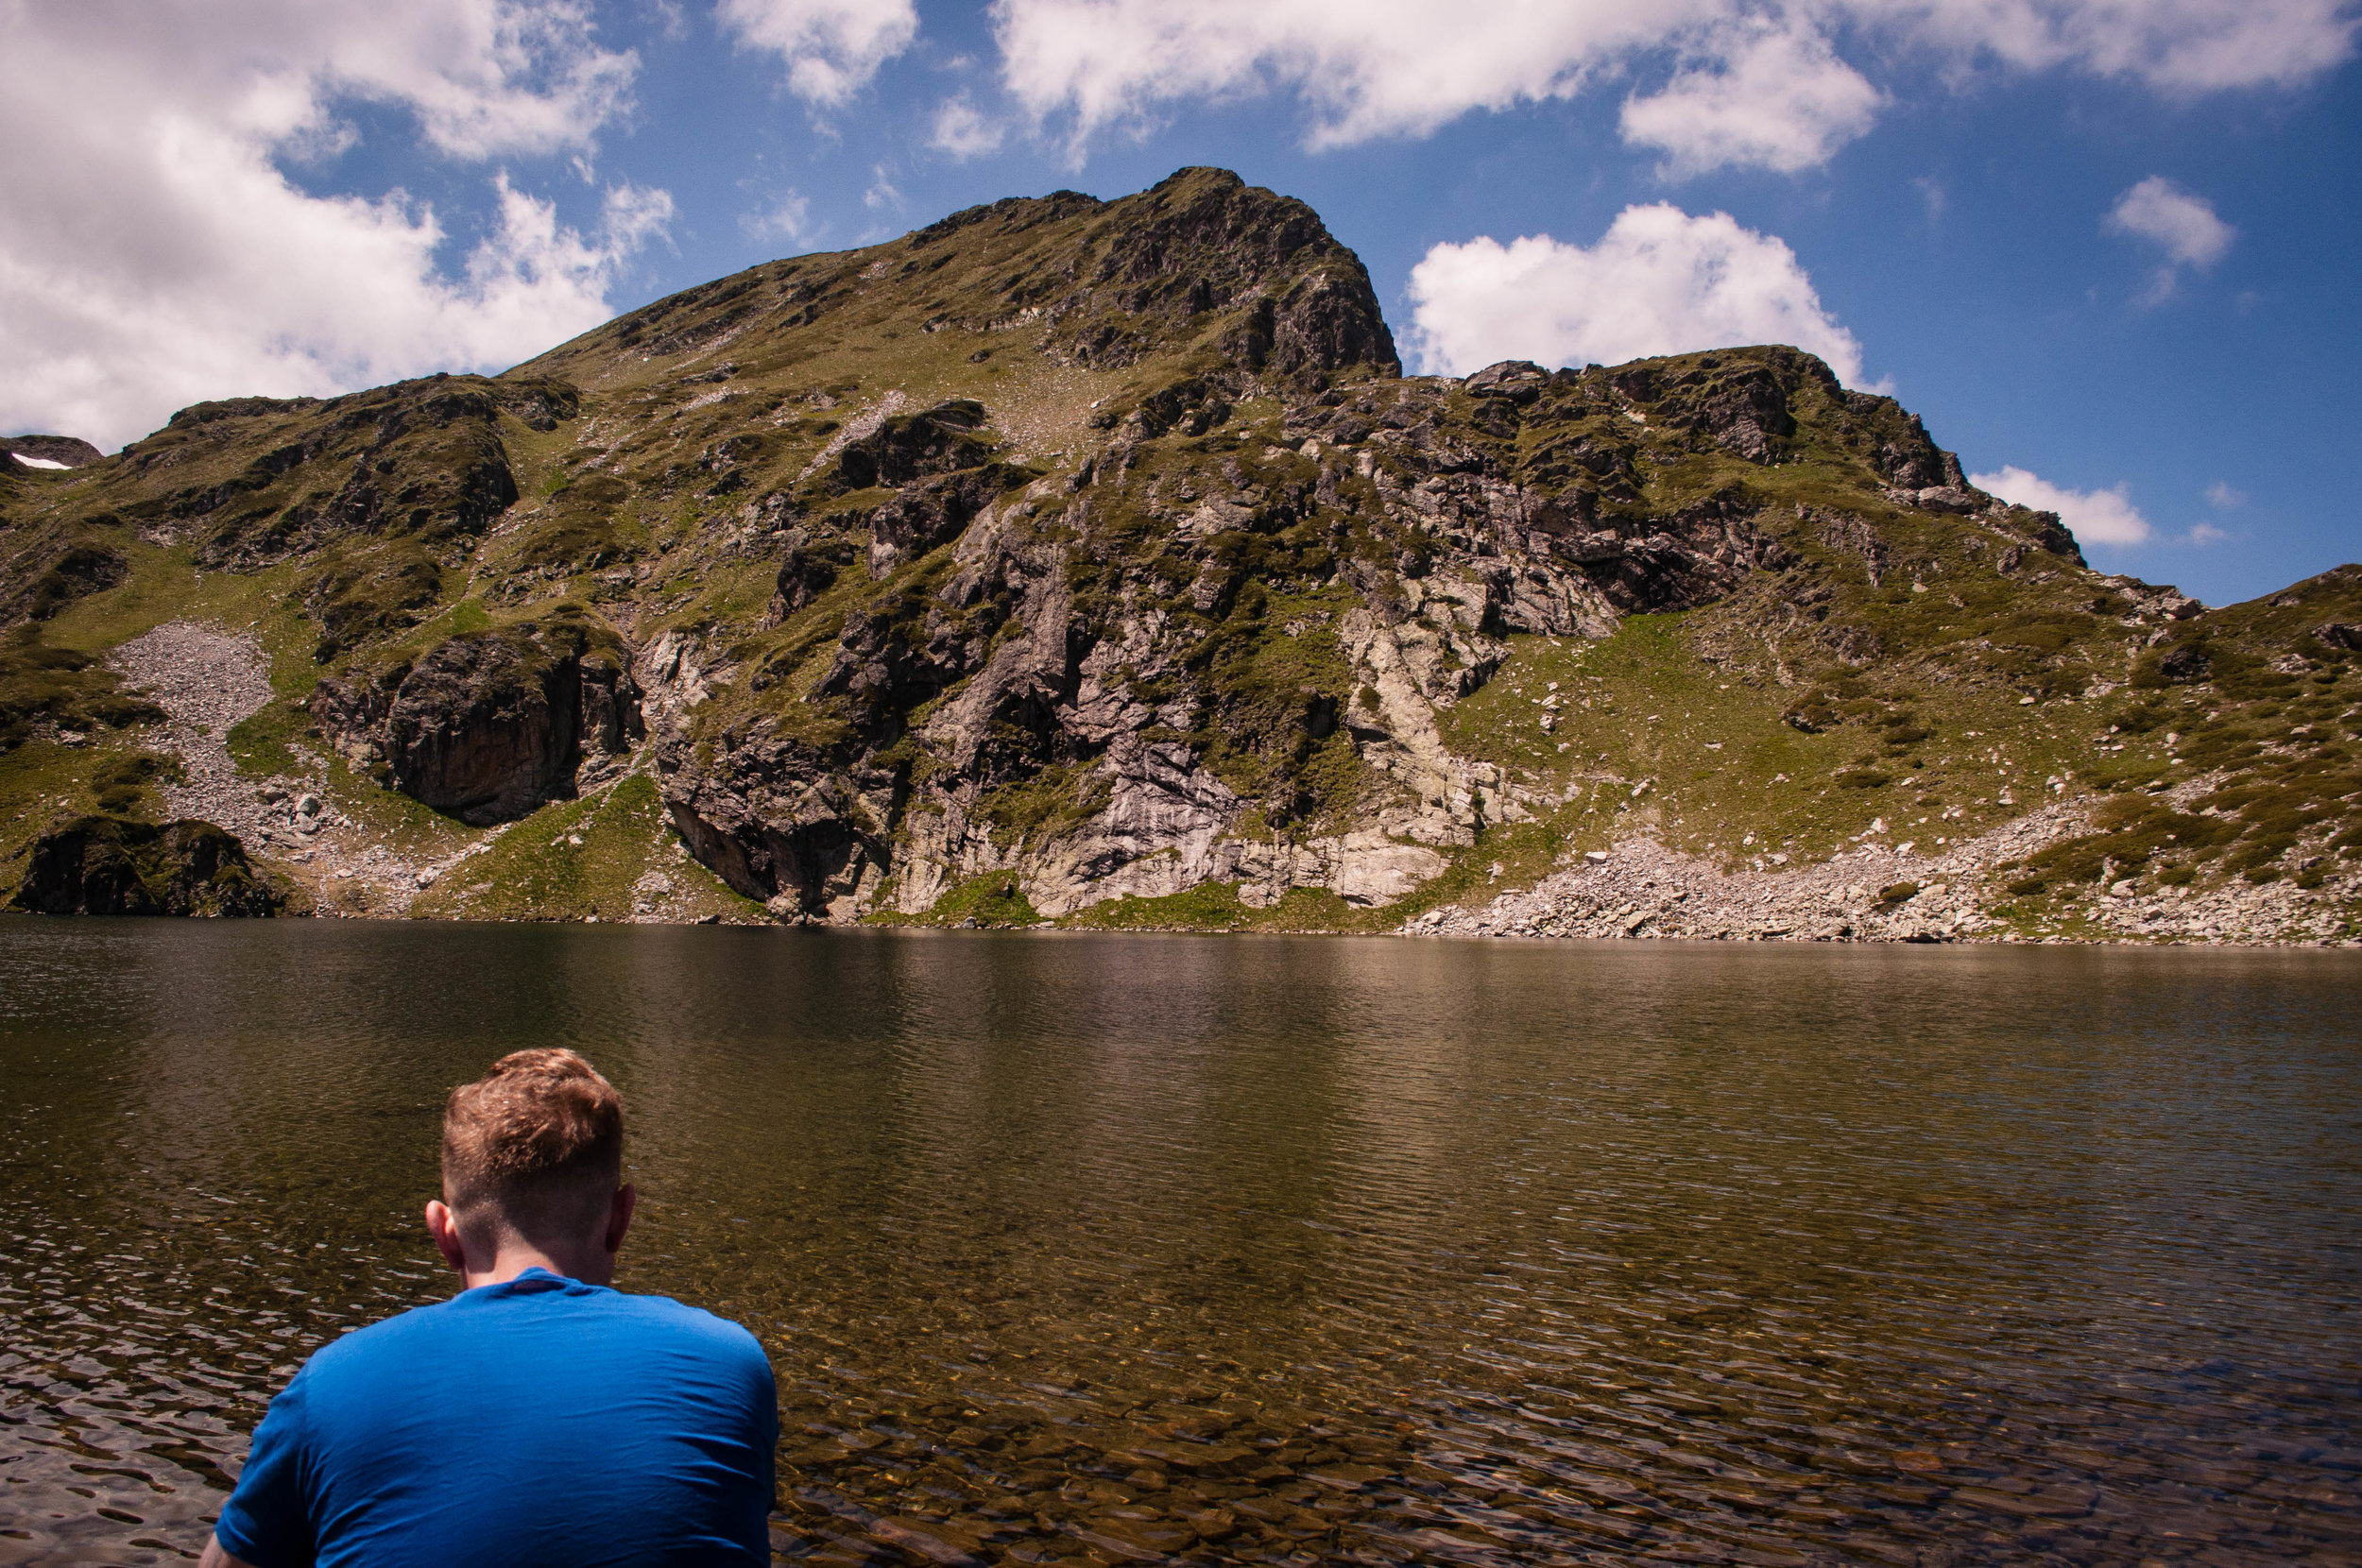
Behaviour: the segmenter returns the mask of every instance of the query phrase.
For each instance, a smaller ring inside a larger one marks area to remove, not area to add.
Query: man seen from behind
[[[622,1102],[614,1088],[573,1050],[537,1048],[505,1055],[485,1078],[451,1092],[442,1123],[442,1200],[426,1204],[426,1224],[440,1253],[464,1278],[460,1295],[350,1334],[317,1352],[270,1405],[200,1567],[461,1568],[465,1565],[766,1564],[778,1419],[774,1377],[760,1344],[742,1327],[666,1298],[619,1293],[609,1286],[637,1195],[621,1182]]]

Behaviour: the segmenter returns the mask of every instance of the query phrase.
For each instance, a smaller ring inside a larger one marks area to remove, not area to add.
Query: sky
[[[914,0],[0,0],[0,432],[78,435],[111,451],[206,398],[329,394],[440,369],[497,371],[648,300],[772,258],[875,243],[973,203],[1065,188],[1113,198],[1190,164],[1215,164],[1310,204],[1366,264],[1412,372],[1462,375],[1506,357],[1572,365],[1772,340],[1816,351],[1850,384],[1898,397],[1987,490],[2063,515],[2095,565],[2234,603],[2362,555],[2362,0],[995,0],[984,6]]]

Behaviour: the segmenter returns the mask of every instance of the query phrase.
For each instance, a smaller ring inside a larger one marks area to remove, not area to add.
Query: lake
[[[442,1093],[511,1048],[564,1043],[587,1053],[625,1092],[642,1211],[618,1281],[737,1317],[769,1346],[783,1399],[779,1554],[812,1562],[2188,1563],[2354,1562],[2362,1535],[2362,961],[2330,953],[1475,943],[759,929],[30,920],[0,921],[0,1563],[176,1562],[198,1549],[268,1396],[323,1339],[452,1289],[423,1235]]]

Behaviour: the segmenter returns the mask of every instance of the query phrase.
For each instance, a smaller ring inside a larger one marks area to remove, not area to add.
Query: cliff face
[[[1283,909],[1330,922],[1490,893],[1513,837],[1532,875],[1614,827],[1725,861],[1824,856],[1907,810],[1982,832],[2021,810],[2005,779],[2038,767],[2064,792],[2134,794],[2199,777],[2187,735],[2251,722],[2254,750],[2209,754],[2214,790],[2264,789],[2275,804],[2208,854],[2155,847],[2160,869],[2327,878],[2349,813],[2330,729],[2286,718],[2340,696],[2362,621],[2355,584],[2336,573],[2264,605],[2211,613],[2170,590],[2090,572],[2059,520],[1987,497],[1892,400],[1847,390],[1812,356],[1774,346],[1562,370],[1508,363],[1462,380],[1405,377],[1365,270],[1307,208],[1210,169],[1107,204],[1070,193],[976,207],[883,246],[771,264],[639,310],[500,378],[439,377],[331,401],[202,404],[113,458],[9,475],[0,585],[22,668],[231,598],[280,628],[274,733],[317,736],[358,791],[391,790],[469,826],[507,822],[624,775],[646,775],[693,858],[779,917],[1244,918]],[[1,714],[21,742],[46,745],[74,702],[136,707],[85,660]],[[2138,740],[2068,764],[2059,717],[2069,703]],[[1639,688],[1597,672],[1664,644]],[[1734,705],[1732,741],[1674,728]],[[2281,825],[2285,791],[2324,797],[2292,834]]]

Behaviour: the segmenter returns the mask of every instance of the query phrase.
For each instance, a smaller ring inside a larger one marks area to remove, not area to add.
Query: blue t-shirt
[[[214,1532],[227,1551],[258,1568],[435,1565],[766,1564],[778,1414],[773,1373],[757,1340],[738,1325],[663,1297],[625,1294],[535,1270],[351,1333],[317,1352],[271,1404]]]

